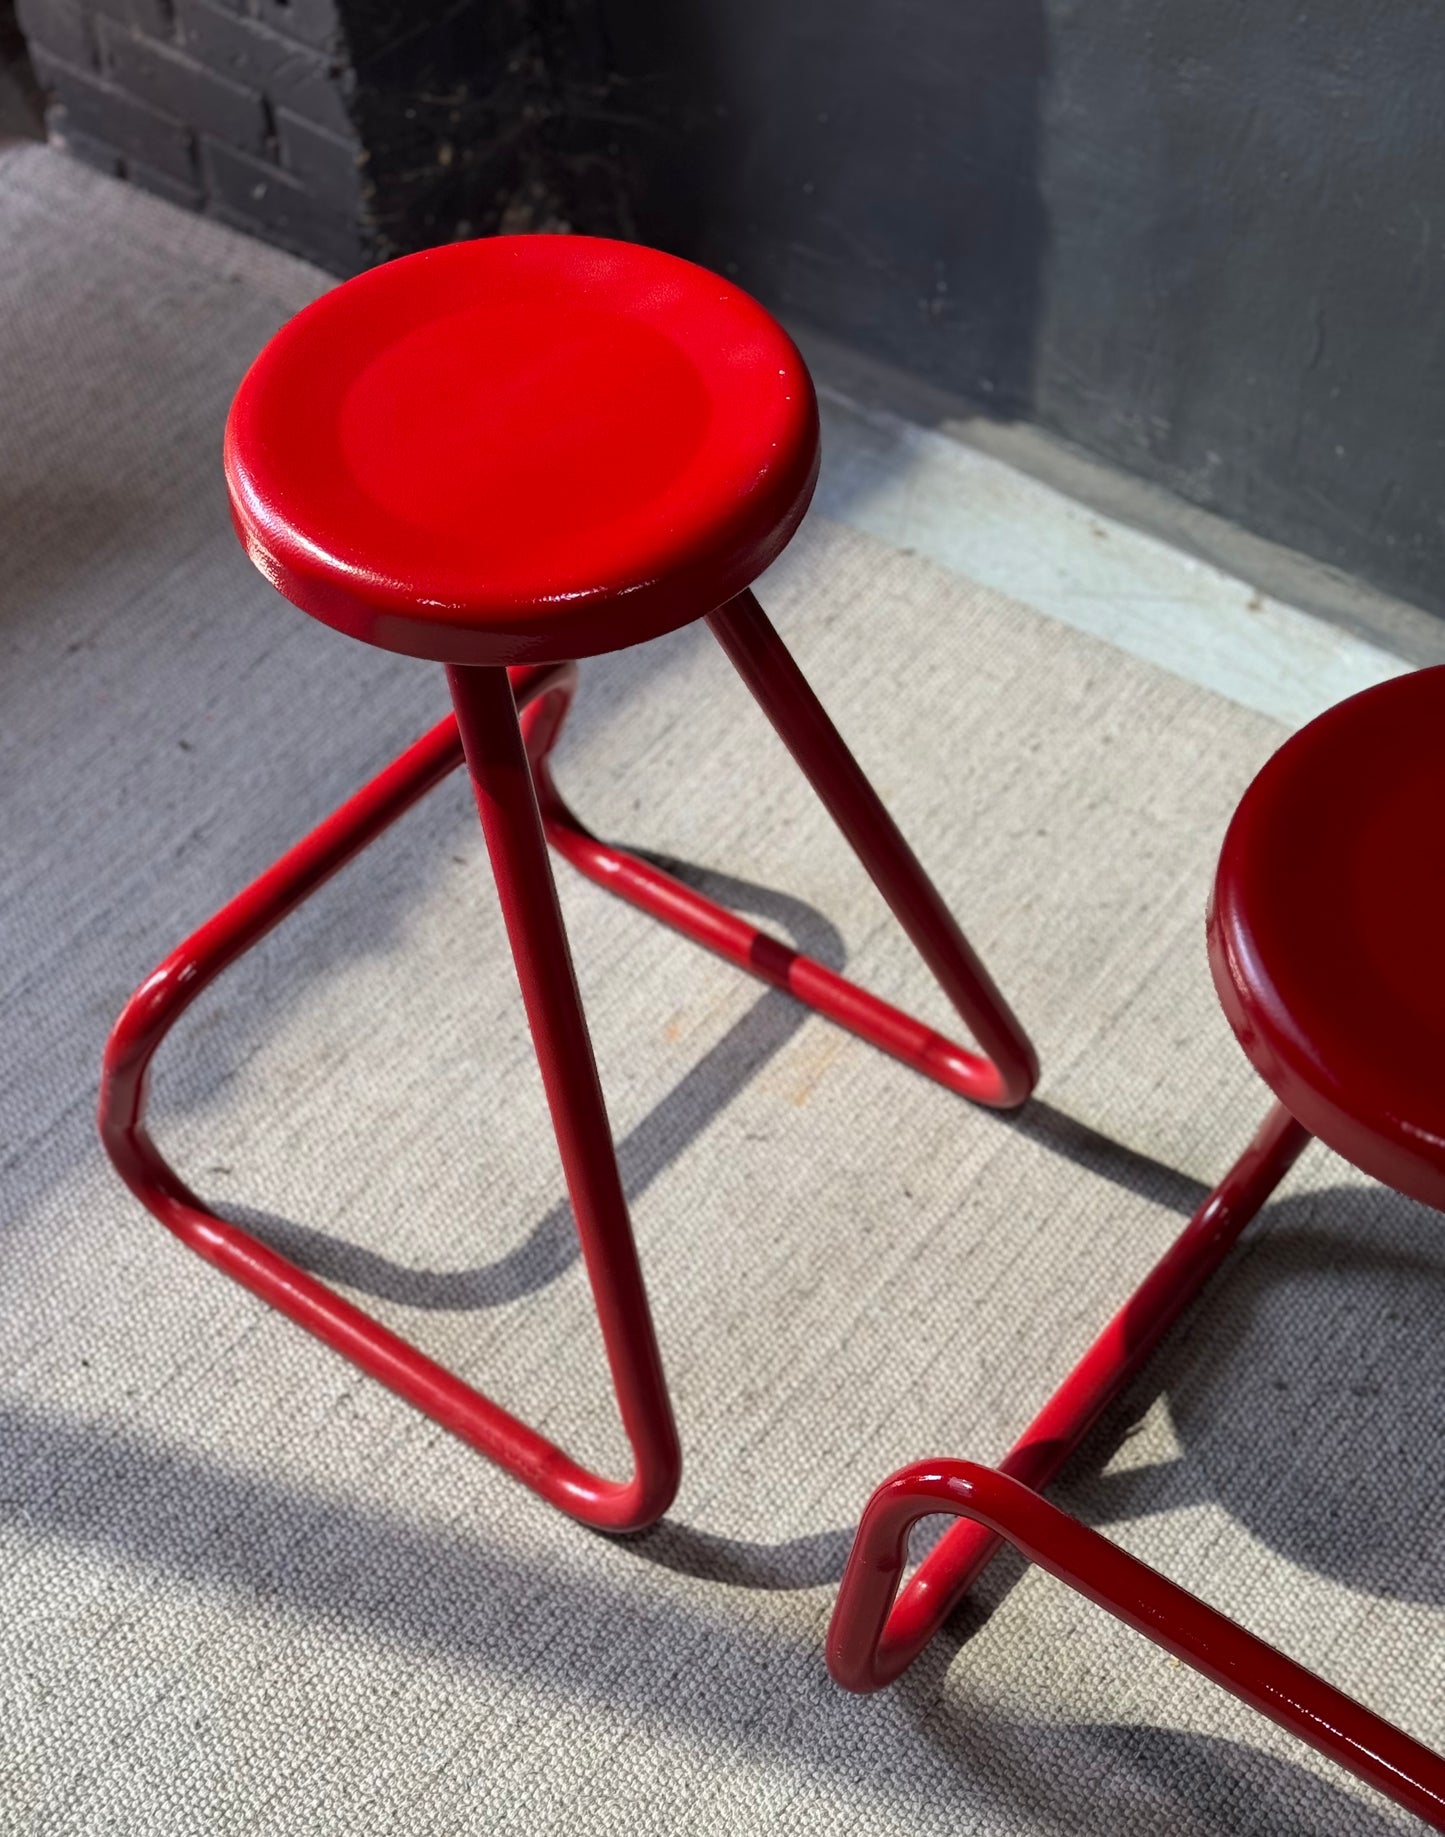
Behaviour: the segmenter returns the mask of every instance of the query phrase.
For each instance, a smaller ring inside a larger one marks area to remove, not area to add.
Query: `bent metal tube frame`
[[[1217,1269],[1311,1138],[1283,1105],[1276,1104],[1244,1154],[1196,1212],[1186,1229],[1089,1349],[996,1468],[948,1459],[916,1463],[891,1476],[871,1496],[860,1523],[831,1620],[826,1654],[833,1679],[852,1692],[871,1693],[892,1683],[916,1658],[1005,1543],[1435,1827],[1445,1831],[1445,1760],[1039,1496],[1105,1409],[1140,1370],[1171,1326]],[[942,1512],[959,1518],[900,1589],[911,1528],[921,1517]]]
[[[106,1044],[99,1108],[103,1144],[132,1193],[183,1242],[567,1513],[605,1532],[629,1532],[656,1521],[674,1497],[682,1466],[678,1438],[547,853],[548,843],[592,880],[965,1097],[1005,1109],[1025,1100],[1038,1075],[1031,1045],[750,592],[709,616],[708,623],[982,1049],[966,1050],[639,858],[589,834],[558,795],[548,761],[577,685],[575,663],[448,668],[454,709],[167,957],[131,998]],[[464,760],[471,777],[538,1059],[634,1472],[621,1482],[599,1475],[242,1228],[225,1220],[189,1189],[156,1148],[144,1124],[150,1065],[164,1037],[205,987]]]

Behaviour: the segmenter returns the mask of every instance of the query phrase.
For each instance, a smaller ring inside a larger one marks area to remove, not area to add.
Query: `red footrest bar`
[[[949,1513],[983,1527],[992,1541],[1007,1540],[1025,1557],[1439,1829],[1445,1829],[1445,1760],[1008,1475],[970,1462],[945,1460],[911,1465],[884,1482],[868,1501],[844,1576],[829,1633],[827,1662],[836,1682],[856,1691],[877,1688],[874,1663],[898,1588],[912,1525],[929,1514]]]

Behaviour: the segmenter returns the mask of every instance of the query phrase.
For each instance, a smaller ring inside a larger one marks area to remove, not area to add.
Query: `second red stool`
[[[393,262],[332,290],[280,330],[243,380],[227,426],[225,463],[235,525],[254,564],[298,607],[356,639],[446,665],[454,711],[164,961],[127,1006],[107,1046],[99,1119],[106,1148],[132,1191],[183,1241],[567,1512],[611,1532],[640,1529],[668,1508],[681,1473],[677,1436],[547,852],[547,839],[591,878],[963,1095],[998,1108],[1022,1103],[1038,1075],[1032,1048],[748,588],[798,528],[814,488],[820,453],[812,382],[791,340],[749,296],[703,269],[638,246],[578,237],[514,237],[458,244]],[[626,1479],[602,1477],[206,1204],[166,1165],[144,1127],[148,1066],[162,1038],[199,991],[464,758],[476,796],[634,1469]],[[573,659],[635,645],[704,617],[965,1023],[980,1050],[961,1048],[640,859],[590,836],[559,800],[546,765],[576,683]]]
[[[1208,947],[1215,988],[1241,1046],[1277,1098],[1257,1137],[996,1468],[947,1459],[919,1463],[886,1479],[866,1505],[829,1629],[828,1662],[836,1681],[861,1693],[887,1686],[915,1659],[1004,1541],[1440,1829],[1445,1830],[1445,1760],[1040,1497],[1040,1493],[1214,1272],[1313,1136],[1394,1189],[1445,1212],[1445,666],[1392,679],[1331,709],[1284,743],[1246,791],[1224,840],[1208,924]],[[900,1590],[911,1526],[934,1512],[959,1517]]]

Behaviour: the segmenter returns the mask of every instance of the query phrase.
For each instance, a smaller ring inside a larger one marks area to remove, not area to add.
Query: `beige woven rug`
[[[909,1457],[998,1454],[1250,1133],[1266,1101],[1213,1004],[1200,924],[1212,858],[1234,800],[1281,735],[1270,723],[836,525],[813,520],[764,588],[780,626],[1041,1045],[1041,1099],[1016,1121],[979,1113],[559,870],[688,1459],[677,1507],[652,1534],[616,1544],[576,1528],[179,1248],[130,1200],[99,1155],[91,1122],[101,1041],[128,991],[170,945],[444,708],[439,671],[352,645],[291,611],[247,567],[226,525],[218,447],[228,395],[269,331],[322,284],[313,271],[34,148],[0,155],[0,510],[4,1213],[0,1284],[0,1829],[8,1833],[757,1832],[1387,1833],[1410,1821],[1103,1615],[1010,1558],[897,1689],[855,1701],[829,1684],[821,1644],[851,1526],[870,1486]],[[207,996],[164,1054],[158,1081],[159,1138],[200,1188],[585,1455],[620,1461],[616,1428],[477,827],[452,781]],[[1313,1149],[1218,1285],[1058,1488],[1066,1505],[1431,1743],[1445,1745],[1445,1238],[1438,1220]],[[703,630],[588,666],[558,775],[595,828],[678,858],[808,946],[936,1018],[941,1002]]]

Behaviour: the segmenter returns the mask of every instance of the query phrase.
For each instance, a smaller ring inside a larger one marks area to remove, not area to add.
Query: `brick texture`
[[[274,108],[285,110],[341,137],[352,136],[354,129],[348,102],[354,87],[354,74],[342,62],[299,44],[255,20],[205,0],[177,0],[176,25],[179,42],[193,58],[233,81],[251,87],[265,95]]]
[[[121,156],[115,147],[75,128],[70,122],[64,110],[57,105],[50,112],[49,124],[53,133],[75,157],[92,166],[113,176],[123,176],[123,164]]]
[[[32,56],[37,78],[55,100],[47,118],[58,138],[64,141],[66,126],[115,147],[122,157],[134,157],[156,171],[187,182],[195,173],[194,136],[183,123],[138,101],[115,85],[35,51]]]
[[[116,29],[110,19],[99,21],[102,61],[112,83],[155,109],[178,120],[198,126],[235,147],[261,154],[266,150],[270,123],[261,92],[217,74],[179,49],[157,43],[137,33]]]
[[[264,24],[307,45],[326,50],[337,49],[339,41],[338,7],[330,0],[254,0],[255,11]],[[421,12],[427,0],[414,0],[415,10]]]
[[[96,62],[96,45],[92,15],[70,0],[18,0],[17,21],[33,52],[47,53],[75,68],[92,69]]]
[[[129,159],[126,165],[126,175],[132,182],[172,203],[194,210],[200,209],[204,202],[204,193],[198,177],[189,182],[178,179],[169,174],[157,171],[134,159]]]
[[[51,137],[79,156],[185,207],[202,209],[344,273],[414,247],[513,223],[518,198],[546,194],[536,175],[537,122],[546,112],[534,16],[537,0],[267,0],[17,0],[37,77],[48,92]]]
[[[85,9],[93,15],[110,17],[122,25],[158,38],[166,36],[170,29],[170,12],[168,0],[84,0]]]
[[[367,265],[372,243],[366,226],[353,215],[328,207],[298,181],[270,163],[252,158],[218,142],[202,141],[202,153],[209,205],[226,221],[258,230],[280,245],[319,260],[340,273],[352,273]]]
[[[311,191],[318,200],[344,212],[355,213],[366,191],[365,169],[366,157],[357,141],[333,135],[285,109],[277,109],[275,119],[281,163],[286,172]]]

